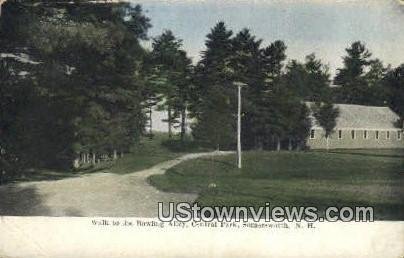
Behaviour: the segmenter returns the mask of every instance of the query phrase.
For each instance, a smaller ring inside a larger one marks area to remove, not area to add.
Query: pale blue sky
[[[330,65],[332,72],[341,65],[341,57],[344,53],[344,49],[351,41],[360,40],[366,42],[369,49],[380,59],[395,66],[404,62],[404,5],[400,5],[397,0],[193,0],[141,0],[132,2],[141,4],[151,19],[153,27],[150,31],[151,37],[159,34],[165,29],[170,29],[179,37],[183,39],[185,49],[194,60],[198,60],[200,51],[204,49],[205,36],[218,21],[223,20],[233,32],[248,26],[257,37],[264,39],[264,46],[277,39],[284,40],[288,47],[288,57],[301,60],[308,54],[314,52],[326,63]]]

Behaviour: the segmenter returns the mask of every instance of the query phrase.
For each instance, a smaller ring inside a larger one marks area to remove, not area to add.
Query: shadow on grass
[[[40,181],[55,181],[77,176],[78,175],[73,173],[60,172],[56,172],[42,171],[40,172],[35,172],[25,173],[21,176],[20,177],[12,178],[5,182],[5,185],[15,183],[23,182]]]
[[[43,204],[42,198],[37,192],[36,188],[31,186],[25,187],[13,184],[13,185],[4,186],[0,188],[0,215],[5,216],[44,216],[50,213],[49,208]]]
[[[233,162],[222,160],[217,159],[213,158],[198,158],[201,160],[208,162],[220,164],[232,169],[237,168],[236,164],[234,163],[236,162]]]
[[[74,171],[70,172],[74,175],[75,173],[79,175],[91,173],[94,173],[109,169],[114,166],[115,162],[111,161],[107,161],[100,166],[95,166],[91,165],[91,166],[84,167],[76,171]]]
[[[404,158],[404,151],[402,150],[397,150],[397,153],[393,153],[394,151],[392,150],[388,152],[390,153],[386,153],[378,152],[380,153],[374,152],[367,152],[366,150],[362,150],[358,149],[359,150],[339,150],[341,151],[336,150],[322,151],[313,151],[313,150],[310,152],[317,152],[335,154],[339,154],[354,155],[368,157],[383,157],[400,158]]]
[[[397,204],[379,203],[375,204],[362,201],[348,200],[342,200],[338,198],[318,198],[312,197],[308,200],[302,199],[298,196],[281,194],[278,196],[272,196],[270,204],[272,209],[277,206],[284,207],[317,207],[317,216],[325,218],[325,210],[329,207],[336,207],[340,209],[344,207],[350,207],[355,214],[356,207],[373,207],[373,219],[379,221],[404,221],[404,204]],[[222,190],[218,191],[206,189],[200,193],[203,195],[202,199],[210,199],[214,200],[218,195],[227,199],[233,199],[238,203],[233,205],[237,206],[245,206],[264,207],[269,201],[268,195],[256,194],[250,192],[230,191]],[[197,201],[201,206],[205,206],[199,202],[200,197]],[[331,216],[337,216],[337,213],[332,213]],[[239,201],[244,199],[244,203]],[[225,206],[229,207],[229,205],[221,205]]]
[[[54,169],[52,170],[45,168],[26,169],[24,172],[20,173],[16,176],[7,178],[3,181],[3,185],[7,185],[15,183],[41,181],[53,181],[62,180],[68,178],[78,177],[84,175],[105,171],[103,172],[108,173],[108,169],[114,166],[115,163],[111,161],[102,164],[98,164],[95,166],[91,165],[81,168],[77,170],[64,170],[66,171]]]
[[[202,145],[198,142],[196,141],[186,140],[182,141],[178,139],[170,139],[162,141],[161,145],[166,148],[170,151],[176,153],[190,152],[205,151],[209,150],[210,149]]]

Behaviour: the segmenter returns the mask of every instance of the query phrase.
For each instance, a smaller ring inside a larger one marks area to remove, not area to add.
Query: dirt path
[[[0,188],[0,215],[19,216],[74,216],[127,217],[157,217],[157,208],[158,202],[165,202],[163,203],[184,201],[193,202],[198,196],[194,194],[172,193],[161,192],[147,183],[147,178],[152,175],[163,174],[168,169],[186,160],[207,156],[228,154],[231,152],[212,152],[206,153],[187,154],[179,158],[158,164],[151,168],[141,171],[123,175],[104,173],[98,173],[75,178],[70,178],[57,181],[48,181],[24,183],[2,186]]]

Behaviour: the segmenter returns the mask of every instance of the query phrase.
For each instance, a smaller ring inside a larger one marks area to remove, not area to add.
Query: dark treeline
[[[154,105],[168,113],[167,125],[169,136],[173,135],[172,128],[181,127],[181,140],[185,142],[188,119],[193,119],[192,136],[197,142],[214,148],[232,149],[236,142],[236,83],[243,83],[242,146],[247,149],[303,149],[311,123],[307,101],[314,102],[313,114],[328,134],[333,130],[338,112],[331,103],[342,103],[389,106],[403,118],[404,114],[404,64],[396,68],[385,66],[380,60],[373,58],[363,42],[355,42],[347,48],[343,67],[338,70],[335,78],[331,78],[328,67],[312,53],[303,62],[287,59],[287,46],[281,41],[275,41],[266,46],[247,29],[234,33],[221,22],[215,25],[207,37],[200,61],[194,66],[183,48],[182,41],[168,30],[152,40],[152,50],[146,50],[140,43],[148,39],[147,33],[152,24],[140,7],[126,3],[95,3],[88,1],[65,2],[8,0],[3,4],[0,25],[0,102],[1,106],[0,125],[1,173],[11,173],[29,167],[78,167],[84,164],[93,164],[104,158],[116,159],[136,144],[143,135],[152,135],[153,126],[151,118]]]

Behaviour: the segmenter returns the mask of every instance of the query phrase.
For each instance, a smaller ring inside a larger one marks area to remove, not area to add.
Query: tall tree
[[[370,59],[372,55],[368,49],[366,48],[365,44],[359,41],[357,41],[352,43],[350,47],[346,49],[347,55],[343,57],[343,63],[344,67],[337,70],[337,73],[334,79],[334,84],[339,86],[338,92],[336,98],[337,102],[352,104],[366,104],[368,101],[368,97],[369,89],[366,81],[364,77],[367,68],[371,63],[371,59]]]
[[[192,69],[191,60],[187,57],[186,53],[182,48],[182,40],[176,38],[172,32],[168,30],[153,40],[153,50],[151,54],[151,60],[157,77],[157,81],[154,79],[155,90],[163,96],[163,100],[160,105],[168,114],[167,122],[168,126],[169,137],[172,137],[172,127],[180,123],[181,131],[181,139],[184,139],[186,127],[186,112],[189,100],[191,82],[190,78]],[[180,122],[177,118],[181,118]]]
[[[286,59],[286,50],[287,48],[283,41],[276,41],[259,51],[261,52],[260,59],[260,68],[263,75],[263,86],[257,93],[254,101],[256,104],[256,114],[253,119],[252,131],[255,138],[254,147],[261,149],[266,146],[267,147],[271,145],[271,140],[274,136],[275,128],[274,123],[277,117],[278,117],[275,108],[278,99],[275,95],[276,88],[278,88],[280,80],[281,79],[284,66],[284,62]]]
[[[233,49],[230,61],[230,67],[232,72],[231,76],[235,82],[246,84],[242,89],[242,115],[241,119],[242,129],[242,137],[243,146],[247,148],[253,147],[257,142],[256,136],[254,131],[258,125],[255,122],[257,121],[259,100],[263,97],[265,86],[265,75],[262,62],[261,40],[255,38],[248,29],[244,29],[237,33],[232,40]],[[236,91],[236,87],[234,85],[234,91]]]
[[[214,147],[221,148],[226,148],[235,144],[235,97],[236,89],[233,84],[232,72],[230,65],[232,54],[232,31],[228,30],[223,22],[218,22],[207,36],[206,44],[206,50],[202,52],[202,57],[196,68],[195,76],[196,90],[197,94],[193,96],[193,105],[191,109],[197,123],[193,127],[193,134],[196,139]]]

